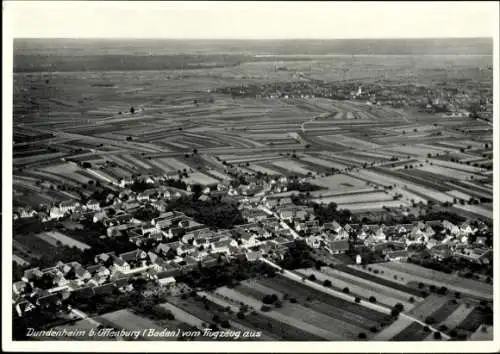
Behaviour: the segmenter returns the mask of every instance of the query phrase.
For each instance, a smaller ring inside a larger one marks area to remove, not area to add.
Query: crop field
[[[21,266],[29,266],[30,264],[29,262],[25,260],[21,257],[15,254],[13,254],[12,257],[13,262],[14,262]]]
[[[330,316],[321,315],[321,312],[315,311],[300,305],[286,302],[281,308],[272,309],[271,311],[262,313],[264,316],[272,318],[280,322],[288,324],[303,331],[307,332],[312,335],[321,337],[324,340],[347,340],[354,337],[352,331],[360,329],[355,327],[345,329],[341,322],[336,321]],[[258,309],[262,306],[261,298],[264,294],[248,287],[242,286],[234,289],[224,288],[217,289],[217,293],[244,303]]]
[[[375,192],[360,193],[345,195],[338,195],[334,196],[324,197],[320,199],[314,199],[313,201],[320,203],[327,203],[334,202],[337,204],[352,204],[365,202],[367,203],[371,202],[375,202],[392,201],[394,197],[384,192],[373,191]]]
[[[123,329],[133,331],[139,329],[154,329],[158,331],[165,329],[154,322],[144,317],[138,315],[134,313],[127,309],[124,309],[98,316],[96,320],[108,326],[119,329]],[[144,340],[155,340],[159,341],[170,340],[176,340],[176,337],[162,337],[146,336],[142,335],[142,330],[139,339]]]
[[[390,307],[392,307],[398,303],[403,304],[406,311],[412,308],[414,304],[410,302],[408,294],[399,291],[355,276],[332,268],[324,267],[320,271],[313,269],[300,269],[298,272],[307,276],[314,275],[321,284],[325,280],[330,280],[334,288],[341,291],[346,288],[348,288],[350,293],[354,294],[359,297],[368,301],[369,296],[373,296],[378,299],[378,302]]]
[[[59,232],[55,231],[51,231],[49,232],[45,232],[36,236],[54,246],[58,246],[59,242],[63,245],[71,247],[76,247],[83,251],[92,247],[84,243],[78,241]]]
[[[445,286],[449,289],[480,298],[487,299],[492,299],[493,294],[492,285],[470,279],[463,278],[440,272],[409,263],[389,262],[369,265],[371,268],[380,270],[377,277],[389,279],[396,275],[401,282],[407,283],[411,281],[433,284],[440,287]],[[367,271],[359,267],[357,267],[358,270]],[[384,271],[383,275],[380,271]]]
[[[407,313],[423,321],[429,316],[440,310],[441,308],[445,306],[450,299],[446,297],[437,295],[436,294],[432,294],[410,311]]]
[[[278,160],[280,161],[275,161],[270,164],[279,168],[284,169],[293,173],[299,174],[302,175],[314,174],[314,171],[309,170],[305,168],[300,164],[295,161],[291,160]]]
[[[327,189],[336,191],[339,190],[343,191],[346,190],[354,190],[364,188],[366,188],[366,183],[361,180],[351,176],[344,174],[339,174],[339,175],[317,178],[314,180],[314,184],[318,185]]]
[[[219,180],[200,172],[189,173],[189,177],[181,179],[186,183],[189,184],[198,184],[205,185],[218,184]]]

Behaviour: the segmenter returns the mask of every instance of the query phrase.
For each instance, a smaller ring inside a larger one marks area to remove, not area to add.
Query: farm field
[[[73,247],[78,247],[81,251],[92,248],[86,244],[76,240],[59,232],[55,231],[51,231],[49,232],[45,232],[36,236],[44,241],[49,243],[54,246],[57,247],[59,243],[66,246]]]
[[[322,283],[325,279],[331,281],[333,287],[341,291],[346,288],[350,290],[348,292],[368,301],[371,295],[378,299],[378,302],[389,307],[392,307],[398,303],[402,303],[406,311],[413,308],[414,304],[410,302],[407,294],[397,291],[397,290],[382,286],[372,282],[364,281],[360,278],[344,273],[328,267],[323,267],[320,272],[314,269],[301,269],[297,270],[299,273],[307,276],[314,275],[318,282]]]
[[[154,322],[144,317],[138,315],[127,309],[124,309],[98,316],[94,319],[106,326],[114,328],[132,331],[139,329],[153,329],[159,332],[165,329],[165,328],[158,325]],[[138,339],[141,340],[166,341],[178,339],[175,337],[171,337],[167,336],[163,337],[145,336],[141,330],[141,334]],[[173,328],[168,330],[174,330]]]
[[[456,291],[476,297],[491,300],[493,295],[492,285],[469,279],[459,277],[436,271],[412,264],[408,263],[390,262],[385,263],[379,263],[370,265],[371,269],[379,269],[378,277],[389,279],[395,275],[400,279],[407,283],[411,281],[421,282],[435,285],[440,287],[445,286],[450,290]],[[367,272],[364,268],[352,266],[359,270]],[[385,272],[382,275],[380,272],[381,270]]]

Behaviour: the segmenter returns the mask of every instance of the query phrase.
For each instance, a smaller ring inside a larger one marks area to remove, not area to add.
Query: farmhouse
[[[326,248],[333,254],[342,254],[349,250],[349,244],[347,240],[337,240],[328,242]]]

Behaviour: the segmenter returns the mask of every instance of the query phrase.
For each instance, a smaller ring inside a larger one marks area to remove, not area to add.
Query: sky
[[[8,25],[13,37],[20,38],[211,38],[391,38],[482,37],[493,37],[498,28],[498,2],[490,2],[318,2],[314,1],[292,2],[194,2],[98,1],[3,1],[4,14],[10,21]]]

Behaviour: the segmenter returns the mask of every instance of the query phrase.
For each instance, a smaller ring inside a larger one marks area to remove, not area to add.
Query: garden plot
[[[312,335],[320,337],[327,340],[343,340],[342,336],[323,329],[308,323],[292,315],[291,316],[285,315],[275,310],[267,312],[261,312],[262,316],[269,317],[280,322],[288,324],[307,332]],[[216,290],[215,292],[220,295],[248,305],[257,310],[262,307],[262,302],[250,296],[245,295],[239,291],[225,287],[223,287]]]
[[[454,311],[444,320],[441,322],[450,330],[451,330],[457,327],[474,311],[474,307],[472,306],[468,306],[465,304],[460,304],[458,308]]]
[[[160,305],[161,307],[171,311],[175,318],[191,326],[198,328],[204,328],[204,321],[198,318],[171,303],[164,303]]]
[[[17,264],[22,267],[31,265],[30,264],[30,263],[19,256],[14,254],[13,253],[12,258],[13,262],[17,263]]]
[[[380,210],[386,208],[399,208],[408,206],[409,205],[401,201],[390,199],[392,200],[382,201],[367,202],[359,203],[355,203],[339,204],[336,206],[340,209],[343,209],[355,212],[374,210]]]
[[[404,179],[401,177],[395,177],[381,174],[373,171],[367,170],[359,170],[356,175],[370,182],[375,183],[382,185],[388,186],[395,185],[400,186],[404,186],[412,192],[416,193],[428,199],[432,199],[437,200],[441,202],[453,202],[453,197],[439,191],[422,186]]]
[[[76,173],[82,169],[74,164],[68,163],[62,163],[64,164],[59,164],[42,168],[39,170],[49,173],[62,176],[69,179],[79,183],[87,183],[89,179]]]
[[[381,147],[378,144],[372,143],[365,140],[343,135],[336,134],[334,135],[330,135],[318,136],[317,138],[322,141],[327,142],[331,142],[347,147],[357,149],[361,148],[370,149],[377,149]]]
[[[470,200],[472,197],[472,196],[461,192],[456,190],[452,190],[447,192],[445,192],[455,198],[462,199],[466,201]]]
[[[86,244],[76,240],[57,231],[51,231],[35,235],[39,238],[43,240],[56,247],[60,244],[70,247],[76,247],[82,251],[92,248]]]
[[[295,173],[303,175],[314,174],[316,173],[312,171],[305,168],[300,164],[297,162],[293,160],[281,160],[279,161],[275,161],[270,163],[275,166],[289,171]]]
[[[479,173],[483,171],[484,171],[484,169],[480,167],[476,167],[468,165],[445,160],[433,159],[429,159],[429,162],[431,162],[435,165],[441,166],[444,167],[448,167],[455,170],[465,171],[473,173]]]
[[[314,202],[321,203],[327,203],[334,202],[337,204],[345,204],[366,203],[373,202],[392,201],[394,197],[384,192],[373,191],[375,192],[361,193],[347,195],[343,195],[324,197],[317,199],[313,199]]]
[[[187,184],[200,184],[205,186],[208,185],[214,185],[219,183],[219,180],[216,179],[200,172],[189,173],[189,177],[185,177],[181,180],[183,181]]]
[[[400,316],[397,320],[387,327],[383,329],[372,338],[373,341],[389,341],[410,326],[414,322],[409,319],[405,317]]]
[[[250,165],[249,168],[250,169],[256,172],[260,172],[264,174],[267,174],[271,176],[278,175],[280,175],[280,173],[276,171],[269,168],[265,167],[261,165],[255,164],[257,165]]]
[[[393,289],[378,285],[378,284],[365,281],[352,275],[335,270],[331,268],[324,267],[320,272],[314,269],[299,269],[298,272],[307,276],[314,275],[317,281],[321,283],[325,280],[331,281],[332,286],[340,290],[347,288],[350,293],[365,299],[367,299],[371,296],[374,296],[378,302],[389,307],[392,307],[398,303],[403,304],[405,310],[411,309],[414,305],[408,301],[409,297],[405,293],[401,293]]]
[[[444,286],[449,289],[480,298],[491,300],[493,295],[492,285],[473,280],[460,277],[429,269],[410,263],[389,262],[385,263],[379,263],[370,265],[371,268],[385,272],[377,274],[379,277],[392,279],[394,275],[404,279],[405,283],[412,281],[432,284],[439,287]],[[358,267],[359,270],[364,270]]]
[[[134,166],[140,167],[142,169],[147,169],[145,170],[151,169],[151,166],[144,162],[143,158],[139,157],[135,157],[134,155],[120,155],[121,159],[127,162],[128,162]]]
[[[339,191],[343,191],[347,189],[361,189],[366,188],[366,182],[363,181],[345,174],[336,175],[318,178],[314,179],[314,184],[329,189],[327,190]]]
[[[454,208],[460,209],[471,213],[488,219],[493,220],[493,212],[491,208],[487,208],[483,206],[479,205],[464,205],[456,204],[458,205],[454,205]]]
[[[348,323],[356,327],[361,331],[369,331],[373,327],[382,327],[394,321],[389,315],[362,306],[354,302],[354,296],[345,294],[331,289],[330,290],[346,297],[346,299],[342,299],[329,293],[326,293],[316,288],[328,289],[314,282],[315,288],[310,287],[312,285],[305,284],[282,277],[276,277],[272,279],[262,279],[261,281],[265,286],[289,295],[289,298],[294,299],[303,306],[319,313],[327,314],[334,319],[341,322]]]
[[[130,330],[130,331],[141,330],[139,339],[146,340],[164,341],[171,340],[177,340],[177,338],[172,336],[157,337],[151,336],[144,336],[143,329],[153,329],[159,332],[165,329],[152,321],[136,314],[127,309],[124,309],[98,316],[96,320],[106,325],[119,329]]]
[[[431,316],[431,315],[439,310],[446,305],[450,298],[434,294],[432,294],[410,311],[409,310],[408,314],[422,321],[425,321],[427,317]]]
[[[478,176],[473,174],[453,169],[434,165],[429,165],[426,164],[422,167],[419,166],[417,169],[420,170],[430,172],[435,174],[454,178],[455,179],[464,179],[462,180],[470,179],[471,175],[478,179]]]

